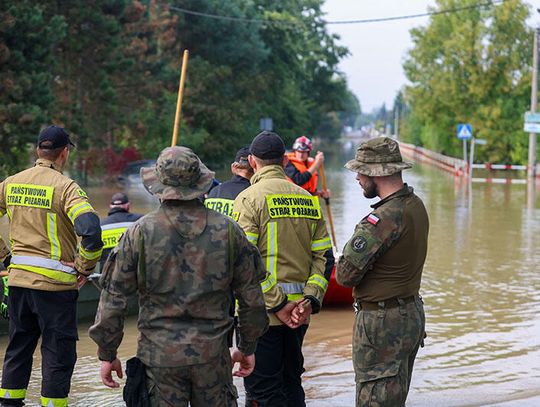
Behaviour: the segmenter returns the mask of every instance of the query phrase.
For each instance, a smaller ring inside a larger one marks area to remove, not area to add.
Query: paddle
[[[330,205],[330,199],[328,198],[324,198],[325,200],[328,220],[330,225],[330,229],[331,233],[333,246],[337,249],[337,245],[334,228],[332,215]],[[327,189],[326,178],[324,169],[324,165],[323,163],[319,169],[320,176],[321,178],[322,188],[326,193]]]
[[[183,95],[184,86],[187,69],[187,66],[189,54],[189,50],[184,50],[181,71],[176,109],[175,119],[171,146],[176,146],[177,142],[181,119],[181,110]]]

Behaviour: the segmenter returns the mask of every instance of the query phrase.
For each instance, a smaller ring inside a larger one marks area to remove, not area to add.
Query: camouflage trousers
[[[150,399],[151,407],[187,407],[189,402],[190,407],[237,407],[237,391],[232,380],[232,368],[229,350],[225,348],[221,355],[208,363],[179,367],[146,367],[147,383]]]
[[[353,362],[356,379],[356,407],[404,407],[410,385],[414,362],[418,349],[424,338],[425,324],[425,317],[422,300],[417,298],[412,302],[404,303],[394,308],[386,308],[382,307],[377,310],[361,310],[357,311],[353,333]]]

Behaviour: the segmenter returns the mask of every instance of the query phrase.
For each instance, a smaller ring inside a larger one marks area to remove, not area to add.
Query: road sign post
[[[466,166],[467,164],[467,140],[472,138],[473,133],[472,126],[473,125],[467,124],[458,124],[457,129],[457,138],[463,140],[463,160],[465,164]]]

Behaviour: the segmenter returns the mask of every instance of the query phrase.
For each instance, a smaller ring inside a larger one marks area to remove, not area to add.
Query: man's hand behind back
[[[285,306],[275,313],[278,318],[282,322],[290,328],[294,329],[298,328],[300,324],[294,322],[292,318],[292,313],[297,306],[297,302],[289,301]]]
[[[296,301],[296,306],[293,310],[291,314],[291,318],[292,322],[298,326],[305,324],[312,312],[312,308],[311,301],[305,298],[300,300]]]

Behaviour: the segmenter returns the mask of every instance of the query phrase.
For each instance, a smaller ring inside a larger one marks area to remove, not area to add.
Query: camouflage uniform
[[[137,355],[147,367],[147,384],[153,406],[204,406],[236,406],[236,390],[232,384],[231,363],[226,340],[234,319],[229,314],[232,298],[237,298],[239,306],[239,348],[246,356],[254,353],[258,338],[267,328],[268,322],[260,283],[265,279],[265,270],[258,252],[247,240],[240,228],[229,218],[206,208],[197,198],[209,188],[213,175],[190,149],[180,147],[166,148],[160,155],[155,168],[142,168],[141,173],[145,187],[163,201],[160,208],[146,215],[129,228],[109,256],[100,281],[103,288],[95,323],[90,329],[90,336],[99,346],[98,355],[101,360],[114,360],[122,338],[123,322],[127,305],[126,296],[138,293],[140,306],[138,324],[139,334]]]
[[[373,211],[356,226],[355,233],[346,245],[337,267],[337,281],[344,286],[354,287],[353,293],[357,310],[353,333],[353,361],[356,377],[356,406],[393,407],[404,406],[409,388],[415,357],[424,337],[425,321],[423,306],[419,293],[422,271],[426,255],[429,224],[427,213],[421,200],[414,193],[412,188],[404,184],[403,188],[372,205]],[[411,166],[403,162],[396,142],[387,138],[379,138],[365,143],[358,148],[356,158],[347,163],[346,168],[367,176],[384,177]]]

